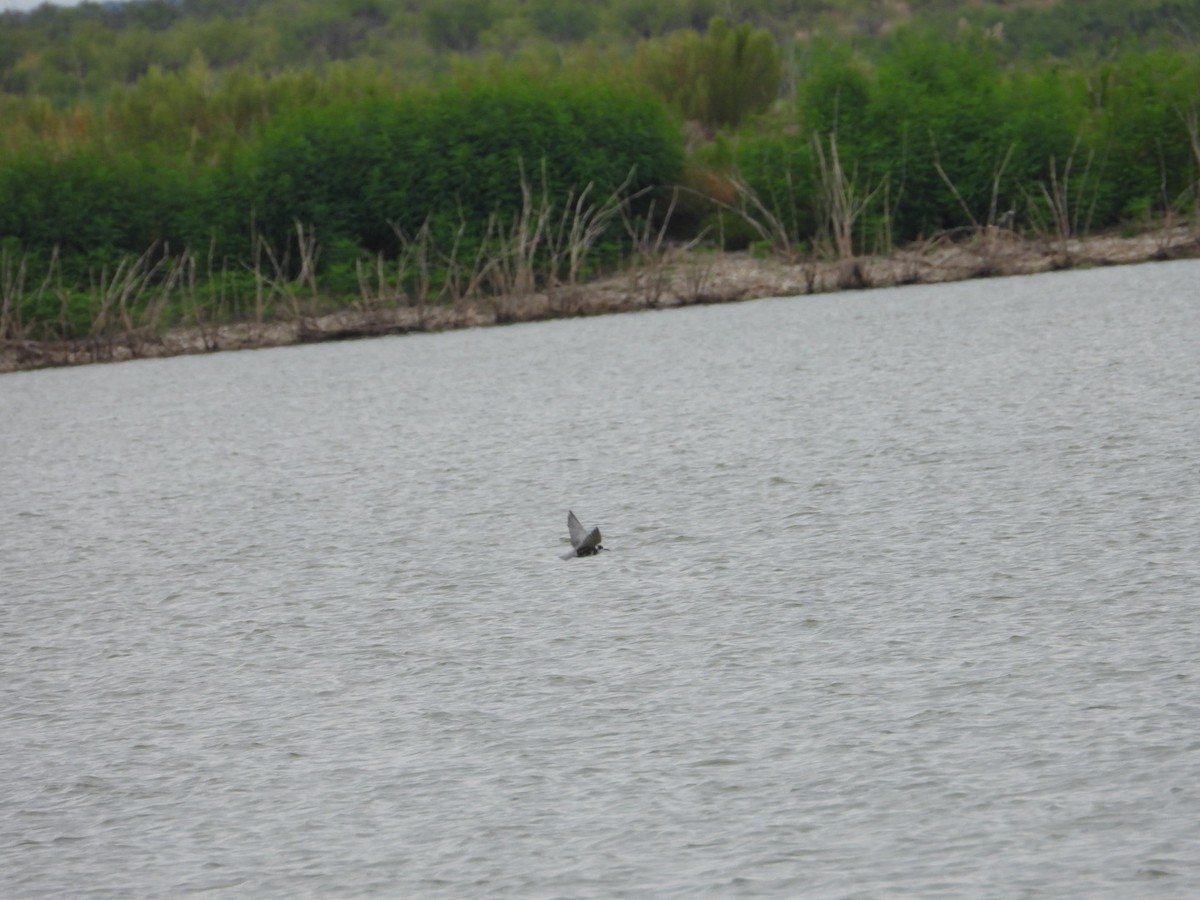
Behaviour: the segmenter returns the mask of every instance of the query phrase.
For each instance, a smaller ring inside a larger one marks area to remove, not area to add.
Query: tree
[[[704,36],[692,30],[677,32],[662,41],[643,42],[639,47],[635,64],[640,77],[690,120],[698,121],[711,130],[725,126],[735,127],[748,115],[766,110],[777,95],[781,77],[781,61],[774,41],[767,29],[755,29],[747,22],[731,28],[722,17],[713,17]]]
[[[481,33],[491,26],[495,17],[490,0],[445,0],[427,8],[424,17],[424,25],[426,36],[431,45],[461,52],[469,52],[477,47]]]
[[[547,38],[557,41],[581,41],[592,35],[597,27],[597,14],[589,0],[532,0],[528,5],[528,13],[534,29]]]

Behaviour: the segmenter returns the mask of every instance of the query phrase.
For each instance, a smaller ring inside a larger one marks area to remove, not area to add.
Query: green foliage
[[[528,11],[531,22],[536,31],[549,39],[561,41],[583,41],[597,29],[598,13],[592,0],[529,0]]]
[[[862,217],[861,249],[872,249],[882,227],[890,240],[905,241],[963,227],[992,223],[1012,209],[1017,227],[1053,228],[1052,196],[1068,206],[1071,228],[1100,228],[1157,210],[1190,211],[1196,199],[1200,168],[1186,124],[1200,109],[1200,65],[1193,54],[1174,50],[1127,51],[1098,66],[1070,67],[1054,62],[1015,68],[1004,63],[995,40],[970,31],[949,43],[929,31],[910,30],[893,38],[886,52],[873,62],[842,47],[817,44],[807,58],[798,87],[795,121],[790,124],[775,121],[739,136],[735,167],[766,208],[800,238],[822,231],[821,214],[804,219],[803,210],[821,209],[822,167],[811,151],[818,144],[828,156],[836,144],[843,179],[869,201]]]
[[[751,24],[773,34],[787,57],[795,44],[802,54],[810,34],[858,45],[872,55],[886,51],[891,36],[914,24],[927,24],[942,41],[955,41],[964,21],[997,34],[999,51],[1007,59],[1053,55],[1090,58],[1135,41],[1137,46],[1185,46],[1200,29],[1200,0],[987,0],[905,4],[876,0],[476,0],[152,0],[131,3],[87,4],[66,8],[46,5],[29,13],[0,13],[0,92],[44,95],[60,106],[85,98],[105,98],[115,86],[131,84],[154,66],[168,73],[186,66],[198,53],[215,71],[244,66],[256,73],[275,73],[337,61],[366,60],[387,65],[411,82],[445,71],[456,53],[498,52],[510,60],[538,50],[548,41],[577,44],[556,49],[567,59],[581,59],[598,48],[625,66],[631,43],[639,38],[658,41],[681,29],[703,30],[714,15],[722,15],[731,25]]]
[[[648,95],[601,82],[591,84],[543,83],[512,77],[503,81],[472,81],[434,91],[422,91],[356,105],[303,110],[273,122],[255,156],[256,206],[260,227],[277,239],[290,232],[295,221],[311,224],[324,236],[346,238],[371,251],[395,251],[396,231],[412,236],[429,220],[443,239],[464,223],[478,235],[494,212],[509,218],[522,205],[522,178],[558,198],[592,185],[597,193],[610,193],[634,171],[633,191],[674,183],[683,162],[679,134],[659,102]]]
[[[712,129],[724,126],[736,126],[748,115],[765,110],[777,96],[782,69],[778,51],[770,34],[764,29],[754,29],[747,22],[732,28],[721,17],[713,17],[704,36],[690,30],[677,32],[662,42],[642,43],[635,64],[641,78],[676,107],[686,118],[698,121]]]
[[[201,188],[202,179],[185,167],[169,167],[153,154],[141,159],[126,153],[109,153],[94,147],[79,147],[55,159],[33,148],[10,157],[0,169],[0,236],[15,237],[23,247],[46,254],[55,247],[78,268],[114,259],[124,252],[141,252],[156,243],[170,241],[183,244],[188,228],[187,218],[192,199]]]
[[[610,16],[619,30],[643,38],[649,38],[682,28],[702,28],[708,20],[719,11],[716,4],[702,0],[626,0],[615,0],[610,5]]]
[[[1200,31],[1200,4],[1192,0],[1075,0],[1071,2],[1019,5],[1008,9],[1002,4],[989,8],[971,8],[950,10],[943,17],[947,31],[959,28],[963,17],[995,30],[997,23],[1011,52],[1034,58],[1049,55],[1061,58],[1107,52],[1135,40],[1144,45],[1177,45],[1181,37],[1188,42]]]
[[[872,169],[904,189],[904,202],[898,211],[896,226],[902,240],[962,224],[963,212],[937,166],[950,177],[966,204],[985,219],[991,179],[1010,147],[1003,135],[1002,105],[999,99],[1000,70],[988,44],[975,39],[953,45],[927,34],[909,32],[880,63],[869,112],[872,122],[884,124],[873,128],[866,161]]]
[[[761,203],[776,217],[796,242],[802,237],[810,237],[819,231],[816,203],[818,167],[813,144],[797,140],[793,137],[774,133],[748,135],[739,142],[736,150],[735,165]],[[726,232],[733,228],[735,243],[750,236],[737,232],[734,223],[725,223]]]
[[[813,46],[797,90],[797,106],[806,129],[814,133],[830,133],[836,131],[844,139],[862,141],[867,139],[866,129],[871,126],[867,114],[872,88],[871,74],[864,63],[846,45],[821,42]]]
[[[493,23],[493,13],[491,0],[443,0],[426,8],[423,17],[424,30],[429,43],[436,47],[462,52],[472,51],[478,44],[481,33]]]
[[[860,250],[994,221],[1011,209],[1018,229],[1048,228],[1069,201],[1073,228],[1098,228],[1173,211],[1195,214],[1200,188],[1200,56],[1169,38],[1172,28],[1200,30],[1200,0],[1150,0],[1042,3],[911,4],[928,27],[904,27],[869,41],[850,40],[904,14],[877,0],[607,0],[250,0],[149,0],[140,3],[0,14],[0,246],[9,257],[52,268],[62,287],[20,303],[21,315],[51,322],[56,334],[85,334],[106,280],[133,254],[153,282],[159,260],[186,249],[209,263],[208,283],[193,286],[193,302],[215,317],[244,315],[262,285],[249,274],[271,247],[279,278],[297,277],[300,245],[309,240],[326,291],[354,292],[364,259],[396,265],[420,236],[435,268],[449,245],[466,254],[515,229],[529,211],[529,191],[556,210],[585,190],[598,202],[634,173],[629,192],[684,183],[693,188],[676,207],[678,235],[712,212],[695,190],[726,204],[713,223],[730,244],[817,245],[829,240],[832,174],[861,206],[849,231]],[[741,186],[753,193],[760,229],[730,215]],[[623,235],[610,218],[596,245],[615,257]],[[692,152],[686,175],[678,117],[691,119]],[[428,276],[434,287],[456,277],[445,268]],[[634,215],[648,214],[652,191]]]
[[[1102,221],[1111,221],[1149,209],[1167,207],[1193,190],[1198,176],[1186,127],[1187,113],[1200,107],[1200,62],[1195,55],[1161,51],[1146,53],[1124,52],[1114,63],[1101,66],[1090,79],[1095,86],[1091,141],[1096,148],[1102,166],[1096,213]]]
[[[451,244],[466,253],[509,228],[526,209],[529,190],[562,214],[570,197],[598,203],[618,188],[640,196],[643,215],[655,189],[675,183],[683,162],[682,135],[662,102],[647,90],[615,82],[468,74],[438,89],[399,90],[363,69],[332,69],[323,81],[294,73],[270,80],[247,73],[221,80],[201,63],[176,73],[150,72],[97,116],[76,111],[59,115],[35,103],[14,104],[26,126],[0,148],[0,238],[7,252],[39,266],[53,265],[68,285],[100,282],[130,256],[194,253],[217,261],[224,272],[263,265],[264,248],[270,248],[271,266],[281,278],[301,275],[301,236],[316,243],[306,249],[329,291],[355,292],[360,260],[395,257],[419,234],[440,252]],[[604,235],[602,242],[623,238],[620,231]]]

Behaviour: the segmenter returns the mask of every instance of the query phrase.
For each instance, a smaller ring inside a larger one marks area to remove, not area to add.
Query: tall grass
[[[661,101],[640,89],[601,79],[588,81],[465,74],[438,88],[404,89],[379,72],[361,71],[362,78],[303,75],[217,77],[200,63],[172,75],[154,71],[98,112],[56,112],[31,102],[0,147],[0,235],[10,270],[4,280],[4,333],[89,338],[123,325],[140,328],[226,317],[262,320],[280,310],[295,318],[401,293],[424,305],[571,285],[620,255],[619,206],[644,215],[652,192],[675,181],[684,156],[680,131]],[[187,287],[186,302],[145,296],[166,281],[170,299]]]
[[[897,35],[889,49],[871,61],[844,50],[812,53],[794,105],[751,127],[706,152],[708,165],[744,185],[761,209],[745,209],[756,235],[786,233],[788,242],[819,245],[828,239],[837,258],[950,234],[985,234],[1011,209],[1005,227],[1048,239],[1063,254],[1067,239],[1134,221],[1199,219],[1200,170],[1195,111],[1200,108],[1200,57],[1187,50],[1122,51],[1100,61],[1067,66],[1057,62],[1013,66],[1002,58],[999,45],[979,34],[949,43],[918,31]]]
[[[342,272],[321,267],[325,245],[318,230],[298,220],[281,242],[258,231],[245,260],[219,256],[213,241],[204,253],[156,243],[140,254],[125,254],[72,274],[55,248],[39,269],[37,257],[18,251],[11,242],[0,244],[0,340],[77,341],[100,350],[119,341],[132,355],[173,327],[195,328],[212,348],[221,325],[241,323],[263,325],[278,321],[307,322],[339,310],[354,311],[368,328],[387,322],[401,309],[414,312],[418,326],[435,307],[461,309],[472,303],[490,307],[498,321],[511,320],[517,303],[532,293],[543,292],[560,312],[569,311],[569,292],[587,278],[615,267],[624,254],[614,240],[615,229],[650,230],[655,209],[640,212],[637,203],[647,189],[633,190],[634,168],[608,195],[597,195],[592,184],[556,197],[544,179],[537,188],[522,172],[519,183],[523,203],[515,215],[491,214],[481,234],[468,237],[471,225],[464,217],[455,230],[435,230],[426,221],[411,235],[393,224],[400,250],[395,253],[360,254],[354,264],[354,290],[346,292]]]

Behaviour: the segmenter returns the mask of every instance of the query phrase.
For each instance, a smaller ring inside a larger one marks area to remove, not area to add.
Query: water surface
[[[1177,897],[1200,893],[1200,610],[1200,263],[1179,262],[373,340],[4,375],[0,384],[0,893],[7,897],[226,895],[264,897]],[[606,555],[563,563],[567,508],[603,530]]]

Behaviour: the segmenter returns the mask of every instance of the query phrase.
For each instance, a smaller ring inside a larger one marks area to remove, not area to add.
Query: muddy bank
[[[1183,227],[1169,231],[1160,230],[1133,237],[1101,236],[1067,242],[1026,240],[1008,231],[992,231],[956,240],[951,235],[899,251],[889,257],[862,257],[846,261],[762,258],[743,253],[669,252],[628,272],[579,286],[523,296],[498,297],[446,307],[397,306],[369,300],[330,315],[284,321],[184,328],[155,333],[137,331],[71,342],[0,341],[0,372],[100,362],[279,346],[415,332],[428,332],[577,316],[666,308],[861,288],[956,281],[970,278],[1018,275],[1061,269],[1200,256],[1200,235]]]

